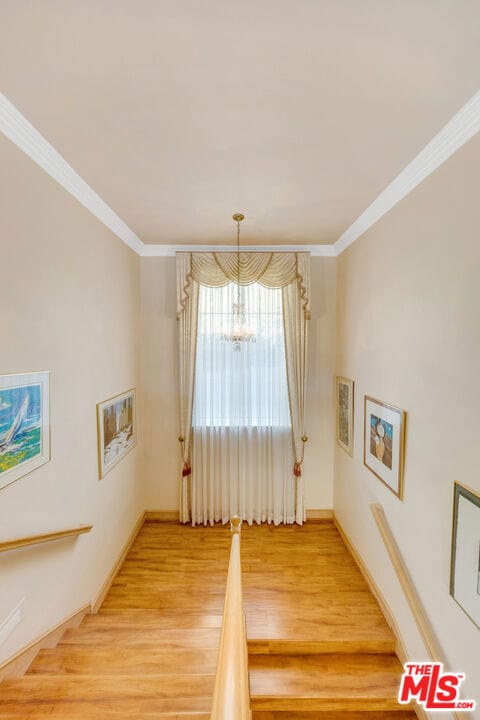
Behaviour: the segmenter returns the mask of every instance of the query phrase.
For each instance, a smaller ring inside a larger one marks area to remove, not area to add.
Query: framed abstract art
[[[353,452],[354,426],[353,423],[354,401],[354,381],[338,376],[336,378],[336,441],[339,446],[352,456]]]
[[[401,499],[403,498],[403,485],[406,411],[365,395],[364,410],[364,464],[393,492]]]
[[[479,629],[480,627],[480,495],[455,482],[454,489],[450,587],[450,593],[455,600]]]

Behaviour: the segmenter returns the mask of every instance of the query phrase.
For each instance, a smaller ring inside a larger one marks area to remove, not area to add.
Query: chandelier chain
[[[232,343],[235,351],[240,351],[241,344],[255,342],[255,334],[246,324],[245,307],[241,300],[242,299],[241,290],[240,255],[240,223],[244,218],[243,213],[234,213],[232,219],[237,223],[237,269],[236,274],[237,284],[236,302],[233,303],[232,314],[232,331],[223,333],[223,339]]]

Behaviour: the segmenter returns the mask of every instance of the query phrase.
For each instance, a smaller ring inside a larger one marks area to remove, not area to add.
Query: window
[[[193,419],[193,427],[291,427],[287,388],[282,305],[282,289],[265,288],[256,282],[241,288],[241,301],[245,310],[245,323],[254,334],[254,342],[241,343],[240,351],[236,352],[232,341],[224,338],[232,329],[233,304],[237,302],[237,286],[233,282],[223,287],[215,288],[200,286]]]

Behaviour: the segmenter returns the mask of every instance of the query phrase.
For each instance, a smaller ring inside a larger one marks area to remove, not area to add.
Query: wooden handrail
[[[90,532],[93,526],[91,525],[83,525],[78,527],[42,534],[22,537],[12,540],[0,542],[0,552],[3,552],[19,548],[56,540],[67,537],[74,536]]]
[[[424,610],[419,596],[388,522],[381,504],[376,503],[369,505],[372,513],[403,591],[422,639],[432,661],[437,662],[444,662],[444,657],[431,624]],[[459,720],[459,714],[452,712],[452,717]]]
[[[408,570],[390,528],[381,504],[371,504],[370,507],[377,525],[405,596],[410,608],[425,645],[433,661],[441,662],[441,653],[429,620],[423,608],[419,597]]]
[[[243,610],[240,551],[240,541],[241,519],[235,515],[231,520],[232,539],[222,624],[211,715],[211,720],[251,720],[248,668],[248,656],[245,619]]]

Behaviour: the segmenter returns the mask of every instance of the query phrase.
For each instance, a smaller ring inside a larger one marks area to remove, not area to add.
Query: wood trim
[[[22,537],[12,540],[0,542],[0,552],[3,552],[23,547],[39,544],[46,542],[57,540],[67,537],[78,536],[78,535],[90,532],[93,526],[91,525],[83,525],[76,528],[67,529],[43,534]]]
[[[377,503],[369,505],[395,571],[428,653],[433,661],[442,662],[442,653],[429,620],[425,612],[411,577],[388,523],[381,505]]]
[[[19,677],[24,674],[40,650],[47,647],[55,647],[64,633],[66,629],[78,627],[86,613],[97,613],[109,589],[144,522],[146,514],[142,513],[111,571],[102,586],[100,591],[95,600],[86,604],[39,637],[6,661],[0,667],[0,681],[8,677]],[[45,537],[40,542],[57,539],[58,532],[44,536],[32,536],[36,537]],[[73,531],[60,531],[67,534],[58,535],[62,537],[79,534],[78,528]],[[89,532],[93,526],[82,526],[81,532]],[[23,543],[15,547],[22,547],[29,543]]]
[[[145,513],[145,521],[156,522],[168,522],[175,521],[180,522],[179,517],[179,510],[147,510]],[[331,520],[333,517],[333,509],[306,509],[306,519],[312,521]]]
[[[211,720],[247,720],[251,719],[248,665],[248,654],[245,617],[243,609],[241,568],[240,541],[241,519],[235,515],[231,520],[232,538],[223,616],[212,705]]]
[[[306,519],[311,521],[332,520],[334,514],[332,509],[306,509]]]
[[[395,637],[395,652],[401,663],[405,664],[409,659],[405,644],[400,629],[391,609],[362,558],[354,546],[334,513],[333,518],[334,524],[362,574],[366,581],[371,591],[378,603],[383,614]],[[415,712],[419,720],[431,720],[429,715],[420,705],[415,705],[411,707]]]
[[[168,522],[175,521],[180,522],[180,517],[179,510],[149,510],[145,512],[145,520],[152,522]]]
[[[424,644],[432,661],[445,663],[444,657],[433,628],[423,607],[422,603],[415,586],[387,520],[382,505],[378,503],[372,503],[370,508],[403,591]],[[453,720],[460,720],[460,714],[452,712]],[[426,712],[423,716],[429,718]],[[422,717],[418,712],[417,717]]]
[[[67,628],[74,628],[78,627],[86,614],[90,612],[90,603],[87,603],[49,630],[44,633],[39,637],[0,665],[0,683],[3,679],[23,676],[40,650],[44,648],[51,648],[56,646]]]
[[[133,544],[137,536],[145,521],[145,513],[142,513],[139,518],[118,557],[112,569],[108,575],[95,599],[91,603],[91,613],[96,614],[100,608],[118,572]]]
[[[396,642],[395,650],[398,657],[402,664],[409,660],[405,645],[399,627],[391,610],[386,600],[362,558],[356,549],[334,513],[333,519],[334,524],[365,579],[370,590],[376,599],[387,622],[395,636]]]

